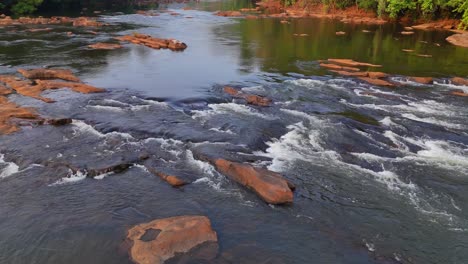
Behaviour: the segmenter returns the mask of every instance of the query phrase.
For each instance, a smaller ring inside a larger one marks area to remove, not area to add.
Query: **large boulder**
[[[204,254],[203,256],[206,260],[215,259],[217,252],[217,234],[213,230],[209,219],[204,216],[179,216],[154,220],[148,223],[139,224],[128,231],[127,240],[130,245],[129,253],[133,262],[140,264],[160,264],[183,253],[187,253],[196,248],[206,246],[211,248],[210,254]]]
[[[455,45],[463,47],[468,47],[468,33],[462,33],[460,34],[455,34],[446,38],[447,41],[452,44]]]
[[[248,164],[233,162],[223,159],[216,159],[211,161],[218,171],[233,180],[251,189],[261,197],[265,201],[270,204],[278,204],[293,203],[293,194],[292,190],[294,189],[293,185],[291,184],[279,174],[268,170],[267,169],[254,167]]]

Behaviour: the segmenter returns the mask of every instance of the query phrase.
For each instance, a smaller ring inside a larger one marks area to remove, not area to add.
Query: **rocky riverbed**
[[[215,15],[219,2],[203,4],[174,4],[165,9],[126,15],[103,15],[97,18],[24,19],[1,24],[0,59],[0,187],[2,198],[0,205],[0,262],[11,263],[356,263],[455,263],[466,260],[468,220],[466,187],[468,142],[466,100],[468,86],[465,49],[444,42],[451,32],[408,30],[401,25],[351,24],[339,21],[285,17],[233,18]],[[257,12],[256,7],[244,7],[240,14]]]

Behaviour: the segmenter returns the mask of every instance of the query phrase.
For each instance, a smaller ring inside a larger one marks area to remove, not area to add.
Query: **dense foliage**
[[[409,15],[413,17],[422,17],[431,19],[454,16],[461,18],[464,25],[466,28],[468,25],[468,0],[298,0],[301,1],[313,3],[322,3],[328,8],[338,8],[342,9],[352,6],[375,11],[379,16],[386,15],[392,18],[400,17],[405,15]],[[291,0],[284,0],[284,4],[291,4]]]
[[[0,0],[0,12],[12,15],[23,15],[37,13],[49,13],[60,14],[64,13],[69,14],[80,11],[83,8],[98,10],[102,9],[111,10],[118,9],[123,11],[129,8],[140,7],[156,1],[146,0]]]

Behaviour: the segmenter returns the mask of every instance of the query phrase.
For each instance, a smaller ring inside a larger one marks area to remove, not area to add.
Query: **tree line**
[[[353,6],[364,9],[373,11],[377,13],[379,17],[386,16],[393,18],[398,18],[404,16],[409,16],[413,18],[425,18],[429,19],[448,18],[453,17],[462,19],[462,27],[467,28],[468,24],[468,0],[299,0],[303,4],[322,4],[327,8],[333,8],[344,9]],[[293,5],[297,0],[280,0],[286,5]]]
[[[156,0],[82,0],[0,0],[0,12],[3,13],[16,16],[34,14],[38,12],[45,13],[51,12],[60,13],[60,11],[64,11],[68,13],[71,11],[79,11],[83,8],[88,8],[96,10],[104,9],[111,10],[119,9],[119,10],[131,8],[137,6],[146,5],[150,2],[155,4]]]
[[[426,18],[431,19],[451,17],[457,17],[461,18],[463,27],[468,28],[468,0],[298,0],[307,3],[316,4],[322,3],[325,7],[332,8],[346,8],[354,5],[364,9],[374,11],[380,16],[388,16],[392,18],[396,18],[409,15],[415,18]],[[1,0],[0,5],[0,10],[6,13],[17,15],[22,15],[35,13],[39,9],[57,9],[78,8],[86,6],[100,5],[104,7],[137,5],[144,0]],[[280,0],[286,5],[293,5],[297,0]]]

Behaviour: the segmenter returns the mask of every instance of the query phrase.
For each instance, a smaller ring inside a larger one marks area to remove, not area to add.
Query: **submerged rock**
[[[27,70],[23,69],[19,69],[18,72],[28,79],[60,79],[75,82],[79,82],[80,80],[79,78],[75,76],[71,70],[63,69],[44,69],[41,68],[37,69],[33,69]]]
[[[455,45],[463,47],[468,47],[468,33],[463,33],[461,34],[455,34],[446,38],[447,41],[452,44]]]
[[[242,15],[243,14],[239,11],[220,11],[215,13],[216,16],[231,17],[241,17]]]
[[[261,197],[265,201],[270,204],[278,204],[293,203],[293,194],[292,190],[294,189],[293,185],[291,184],[279,174],[268,170],[267,169],[254,167],[248,164],[233,162],[222,159],[211,160],[211,162],[219,172],[225,175],[231,179],[251,189]]]
[[[464,97],[468,97],[468,93],[465,93],[465,92],[461,90],[456,90],[458,91],[451,91],[450,94],[452,95]]]
[[[186,253],[197,247],[210,246],[212,250],[208,254],[204,254],[203,259],[207,260],[211,260],[216,257],[218,248],[217,243],[217,234],[213,230],[209,219],[204,216],[178,216],[168,218],[155,220],[135,226],[128,231],[127,237],[127,241],[130,245],[129,253],[133,262],[140,264],[160,264],[176,256],[177,254]]]
[[[123,46],[119,44],[109,43],[97,43],[93,44],[87,46],[92,49],[110,50],[119,49],[123,47]]]
[[[175,187],[179,187],[187,184],[188,182],[185,181],[176,176],[167,174],[159,171],[149,166],[145,166],[148,171],[157,176],[168,183],[172,186]]]
[[[360,77],[358,78],[368,83],[379,86],[385,86],[392,87],[396,85],[394,84],[384,80],[372,78],[366,77]]]
[[[349,59],[328,59],[328,61],[332,63],[339,64],[352,67],[361,67],[359,66],[368,67],[382,67],[382,65],[378,65],[367,63],[359,62]]]

